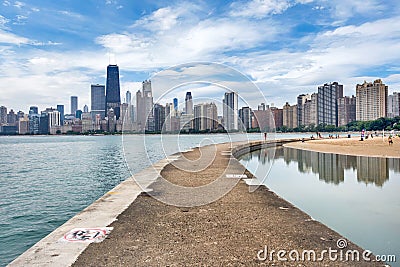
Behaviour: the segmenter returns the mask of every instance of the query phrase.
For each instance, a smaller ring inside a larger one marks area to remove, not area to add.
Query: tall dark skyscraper
[[[76,112],[78,108],[78,97],[76,96],[71,96],[71,114],[74,115],[75,115]]]
[[[176,98],[173,99],[174,110],[177,111],[178,109],[178,99]]]
[[[119,69],[117,65],[108,65],[107,70],[106,92],[106,113],[107,115],[109,109],[113,109],[117,120],[119,119],[120,115],[120,109],[121,101],[120,92],[119,73]]]
[[[64,111],[64,105],[57,105],[57,109],[60,113],[60,124],[63,125],[64,119],[64,114],[65,116]]]
[[[106,86],[97,84],[95,85],[91,85],[91,112],[93,120],[95,119],[96,114],[100,114],[101,119],[104,119],[106,115],[105,108],[106,104],[105,99],[105,87]]]
[[[185,101],[185,113],[188,115],[192,115],[193,113],[193,102],[191,92],[187,92],[186,94]]]

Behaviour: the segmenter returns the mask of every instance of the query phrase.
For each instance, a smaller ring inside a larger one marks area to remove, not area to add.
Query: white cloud
[[[190,61],[213,61],[223,54],[242,49],[251,49],[266,41],[273,41],[279,33],[283,34],[285,30],[279,28],[270,21],[253,21],[242,18],[233,19],[228,17],[210,17],[201,11],[208,11],[206,8],[202,9],[195,5],[184,3],[177,6],[165,7],[159,9],[139,20],[127,31],[99,36],[95,41],[110,52],[116,55],[120,62],[131,66],[130,62],[135,62],[135,69],[147,69],[165,67]],[[202,19],[200,15],[193,13],[196,9],[207,18]]]
[[[373,36],[386,39],[389,38],[400,38],[400,17],[393,17],[391,18],[378,20],[371,22],[367,22],[359,26],[351,25],[339,27],[332,31],[328,31],[321,35],[321,39],[328,37],[331,38],[335,37],[342,38],[351,38],[351,39],[360,37],[369,38]]]
[[[231,4],[231,10],[230,14],[235,17],[248,17],[260,19],[275,14],[281,14],[291,6],[289,0],[254,0],[247,2],[235,2]]]
[[[23,15],[16,15],[16,18],[14,22],[12,23],[15,25],[25,25],[26,23],[26,19],[27,21],[28,17]]]
[[[314,2],[314,0],[295,0],[295,3],[302,4],[308,4]]]
[[[14,3],[14,7],[16,7],[20,9],[21,8],[25,6],[26,4],[23,2],[19,1],[15,1]]]
[[[3,1],[3,6],[9,6],[12,4],[8,1],[7,0]]]
[[[205,11],[201,6],[191,3],[186,2],[182,2],[174,6],[167,6],[156,10],[150,14],[136,21],[132,27],[145,29],[149,31],[154,32],[161,34],[165,31],[172,30],[176,26],[183,26],[180,24],[190,24],[198,22],[198,17],[201,13]]]
[[[24,37],[19,36],[14,34],[0,29],[0,45],[1,43],[10,44],[14,44],[19,45],[29,43],[29,39]]]
[[[74,12],[63,10],[61,11],[57,11],[61,14],[75,19],[82,19],[83,17],[82,15]]]
[[[323,9],[328,8],[331,12],[331,16],[334,20],[333,25],[343,25],[347,20],[356,16],[379,16],[383,14],[382,12],[388,8],[378,0],[354,0],[350,1],[334,0],[328,0],[330,1],[322,0],[317,1],[319,9]]]
[[[0,29],[2,29],[6,28],[6,24],[10,21],[8,19],[1,15],[0,16]]]

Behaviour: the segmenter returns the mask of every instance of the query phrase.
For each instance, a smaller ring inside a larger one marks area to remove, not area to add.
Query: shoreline
[[[268,142],[256,141],[248,143],[238,142],[232,147],[227,143],[217,145],[218,151],[213,167],[199,172],[186,173],[178,169],[171,163],[180,162],[184,158],[195,159],[201,155],[199,147],[180,154],[185,156],[173,155],[134,175],[136,179],[141,176],[149,185],[148,190],[142,190],[130,177],[29,249],[12,262],[8,266],[32,265],[49,266],[59,265],[64,266],[111,266],[120,265],[149,266],[170,264],[177,265],[203,264],[208,265],[240,264],[251,265],[271,263],[279,264],[283,262],[275,260],[264,262],[257,261],[257,252],[267,245],[274,249],[289,248],[314,249],[319,252],[328,247],[336,248],[336,241],[345,238],[323,224],[314,220],[307,214],[272,192],[264,186],[249,194],[250,187],[244,179],[239,179],[233,190],[218,200],[206,205],[186,208],[167,205],[149,196],[150,191],[163,193],[156,179],[161,176],[171,182],[188,186],[198,186],[213,179],[228,160],[233,162],[233,170],[244,173],[251,179],[252,174],[234,157],[266,146],[286,143],[282,139]],[[114,228],[106,239],[100,243],[77,243],[59,242],[60,238],[71,229],[82,227],[110,227]],[[316,265],[345,266],[353,266],[353,262],[330,262],[325,260]],[[362,249],[349,241],[347,248],[359,251],[361,256]],[[383,266],[383,264],[370,262],[369,266]]]
[[[285,147],[311,151],[325,153],[338,154],[354,156],[374,157],[393,158],[400,158],[400,137],[393,137],[393,145],[388,145],[388,137],[383,138],[379,137],[370,138],[362,141],[357,137],[353,137],[351,138],[325,139],[308,140],[304,142],[299,142],[287,144],[284,145]]]

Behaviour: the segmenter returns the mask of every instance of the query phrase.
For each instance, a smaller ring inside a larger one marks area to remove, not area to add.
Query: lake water
[[[325,224],[361,247],[372,251],[377,255],[396,255],[396,259],[400,262],[400,159],[394,159],[350,156],[315,152],[279,147],[274,153],[270,150],[259,150],[243,156],[240,161],[269,188],[280,196],[293,204],[317,220]],[[389,263],[393,266],[400,266],[396,263]]]
[[[162,159],[167,155],[187,150],[193,147],[214,143],[245,140],[261,140],[261,134],[235,134],[229,135],[217,134],[215,135],[137,135],[113,136],[16,136],[12,137],[4,136],[0,137],[0,190],[2,194],[0,201],[0,266],[4,266],[52,231],[124,180],[155,162]],[[276,135],[282,138],[300,137],[304,135]]]

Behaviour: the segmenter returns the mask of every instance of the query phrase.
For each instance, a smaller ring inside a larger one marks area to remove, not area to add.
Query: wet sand
[[[249,193],[249,186],[242,180],[238,180],[236,186],[226,195],[214,202],[196,207],[180,207],[164,204],[143,192],[111,225],[114,229],[106,240],[101,243],[93,243],[81,254],[73,266],[383,266],[383,264],[371,262],[331,262],[326,254],[322,262],[298,261],[279,261],[275,252],[272,260],[260,261],[257,257],[258,252],[268,246],[269,252],[284,249],[288,251],[297,250],[300,254],[305,250],[315,250],[317,254],[329,248],[337,249],[337,240],[343,237],[326,226],[312,219],[306,214],[264,187],[259,187],[254,193]],[[251,178],[251,174],[235,159],[225,152],[231,149],[227,144],[217,145],[216,157],[212,159],[212,164],[206,168],[196,172],[184,171],[200,164],[206,160],[210,160],[206,153],[200,153],[198,149],[183,154],[189,161],[181,158],[174,163],[167,165],[161,173],[162,177],[173,183],[189,187],[205,185],[223,174],[229,162],[234,173],[244,173]],[[152,185],[153,192],[162,196],[165,192],[161,183],[157,182]],[[347,249],[363,251],[360,247],[348,241]]]
[[[391,157],[400,158],[400,137],[393,137],[393,145],[389,145],[388,141],[388,137],[383,138],[381,137],[374,137],[373,139],[369,138],[363,141],[360,141],[360,137],[354,137],[352,138],[326,139],[311,140],[304,142],[288,143],[283,146],[294,148],[313,151],[319,152],[343,154],[348,155],[361,156],[384,157]]]

